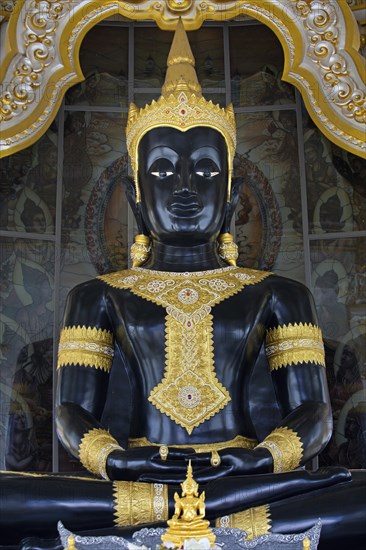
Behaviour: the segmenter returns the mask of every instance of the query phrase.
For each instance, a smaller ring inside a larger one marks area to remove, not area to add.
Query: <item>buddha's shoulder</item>
[[[248,278],[248,281],[253,280],[253,283],[257,282],[261,284],[261,288],[266,287],[274,294],[284,294],[288,295],[297,294],[309,294],[310,292],[304,283],[269,271],[259,270],[243,267],[238,269],[238,274],[242,274],[239,277]]]
[[[80,297],[84,296],[86,298],[92,299],[93,297],[102,295],[107,287],[123,288],[123,281],[132,276],[131,270],[126,269],[98,276],[83,282],[73,287],[69,294]]]

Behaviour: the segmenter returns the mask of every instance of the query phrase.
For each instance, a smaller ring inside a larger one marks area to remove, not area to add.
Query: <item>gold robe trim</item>
[[[95,428],[85,433],[79,445],[79,457],[80,461],[85,468],[93,474],[107,479],[106,468],[106,462],[109,453],[116,449],[123,450],[118,443],[109,432],[103,429]]]
[[[233,514],[216,519],[216,527],[227,528],[238,528],[244,530],[248,537],[244,540],[251,540],[262,535],[269,534],[271,530],[271,526],[270,509],[269,505],[262,505],[264,506],[255,507]]]
[[[172,448],[192,448],[197,453],[211,452],[213,450],[222,450],[228,448],[237,448],[254,449],[258,443],[256,440],[239,435],[234,438],[223,442],[219,442],[195,444],[190,443],[184,444],[151,443],[147,438],[143,437],[141,438],[129,439],[128,444],[128,448],[132,448],[150,446],[156,446],[167,445]]]
[[[257,284],[271,273],[234,267],[227,267],[211,271],[178,273],[157,271],[140,268],[136,268],[98,277],[110,286],[121,289],[128,289],[136,295],[165,308],[166,312],[165,336],[166,352],[166,366],[163,379],[151,392],[148,399],[159,411],[165,414],[191,434],[193,429],[213,416],[226,406],[231,399],[228,391],[217,379],[214,368],[213,331],[213,318],[211,311],[215,305],[241,291],[245,286]]]
[[[295,469],[300,465],[303,454],[303,445],[300,438],[296,432],[291,429],[284,427],[279,427],[272,432],[256,447],[267,448],[270,452],[273,459],[274,469],[274,473],[290,471]]]
[[[61,332],[58,355],[58,369],[68,364],[75,365],[83,365],[110,372],[114,354],[113,335],[110,331],[106,330],[82,326],[73,326],[63,328]]]
[[[266,354],[268,359],[271,371],[294,364],[312,362],[325,367],[325,357],[321,329],[317,326],[310,324],[290,324],[270,329],[267,331],[265,343]]]
[[[168,490],[167,485],[156,483],[150,483],[117,481],[113,483],[114,505],[114,523],[118,526],[133,526],[141,524],[153,523],[159,521],[166,521],[168,518]]]

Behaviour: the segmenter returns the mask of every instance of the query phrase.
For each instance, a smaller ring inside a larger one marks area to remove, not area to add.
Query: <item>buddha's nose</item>
[[[179,167],[177,171],[176,186],[175,184],[174,194],[196,194],[197,192],[194,180],[192,167],[191,169],[190,164],[187,160],[182,160]]]

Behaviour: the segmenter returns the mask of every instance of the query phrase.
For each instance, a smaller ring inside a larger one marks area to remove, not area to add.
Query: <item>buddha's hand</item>
[[[273,472],[273,461],[268,449],[252,449],[228,448],[212,453],[196,453],[189,455],[186,459],[191,460],[195,480],[199,483],[207,483],[216,479],[228,476],[236,476]],[[167,473],[159,472],[158,475],[154,474],[146,475],[142,474],[140,481],[158,482],[167,483],[178,483],[182,481],[179,476],[172,472]]]
[[[106,467],[107,474],[110,480],[140,481],[143,476],[155,478],[174,475],[174,479],[184,480],[187,469],[188,457],[192,455],[193,449],[189,448],[185,449],[177,449],[165,447],[166,452],[163,454],[158,446],[148,446],[122,450],[115,450],[108,455]]]
[[[217,478],[227,476],[234,476],[254,474],[267,473],[273,471],[273,461],[271,455],[267,449],[228,448],[208,453],[201,453],[195,454],[190,457],[193,469],[199,472],[197,479],[198,482],[208,482]]]

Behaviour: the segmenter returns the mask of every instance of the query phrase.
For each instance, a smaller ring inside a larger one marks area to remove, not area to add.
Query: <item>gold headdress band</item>
[[[212,128],[222,134],[226,142],[228,153],[228,193],[227,200],[230,200],[232,169],[236,143],[236,128],[233,108],[231,104],[225,109],[205,99],[202,95],[202,90],[197,78],[195,68],[195,62],[181,18],[178,23],[168,58],[166,78],[162,90],[162,94],[158,100],[140,109],[132,103],[129,110],[126,132],[127,140],[127,147],[130,157],[136,185],[136,202],[140,202],[140,192],[138,184],[138,146],[143,136],[149,131],[158,127],[173,127],[183,132],[192,128],[202,126]]]

